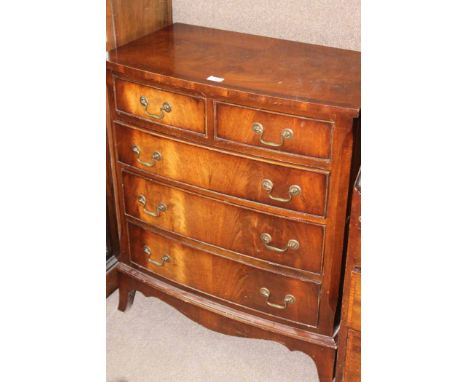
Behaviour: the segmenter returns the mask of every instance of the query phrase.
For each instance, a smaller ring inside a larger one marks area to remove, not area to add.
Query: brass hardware
[[[156,212],[151,211],[146,209],[146,198],[144,195],[140,194],[137,199],[138,202],[143,205],[143,209],[145,213],[151,216],[156,217],[160,217],[161,213],[167,211],[167,205],[162,202],[159,203],[157,207]]]
[[[300,195],[301,191],[301,188],[297,185],[291,185],[288,192],[289,196],[288,198],[284,198],[272,196],[271,193],[272,190],[274,185],[272,181],[268,179],[264,179],[262,182],[262,188],[267,191],[269,198],[276,201],[285,202],[290,202],[292,199],[292,197]]]
[[[292,139],[294,134],[292,129],[287,128],[282,130],[281,133],[281,142],[279,143],[270,142],[263,140],[263,138],[264,128],[262,124],[258,122],[254,122],[252,125],[252,129],[254,133],[260,135],[260,142],[265,145],[268,146],[275,147],[279,147],[283,145],[285,140]]]
[[[165,263],[170,262],[171,258],[169,257],[171,256],[165,255],[161,258],[161,262],[156,261],[150,258],[149,257],[150,255],[151,257],[151,249],[146,244],[143,249],[145,253],[146,254],[148,255],[148,262],[159,267],[165,266],[164,265]]]
[[[140,149],[136,144],[132,145],[132,150],[137,156],[137,162],[147,167],[152,167],[155,165],[155,161],[159,161],[162,159],[162,155],[158,152],[157,151],[152,154],[152,157],[153,161],[151,162],[147,162],[143,161],[139,158],[141,153]]]
[[[285,248],[279,248],[272,246],[268,245],[272,240],[272,238],[270,234],[266,233],[261,233],[260,238],[266,248],[272,251],[280,253],[284,253],[290,249],[295,250],[299,249],[300,245],[298,241],[293,239],[289,240]]]
[[[140,104],[145,108],[144,110],[147,115],[151,117],[160,120],[164,119],[165,113],[170,113],[172,110],[171,106],[168,102],[164,102],[160,108],[160,112],[159,114],[155,114],[151,113],[148,111],[149,103],[146,97],[141,95],[140,100]]]
[[[286,295],[283,300],[283,305],[281,305],[269,302],[270,292],[268,288],[263,287],[261,288],[260,289],[260,294],[265,297],[266,297],[266,301],[267,305],[274,308],[283,310],[287,308],[288,304],[292,304],[295,302],[295,298],[293,295],[289,294]]]

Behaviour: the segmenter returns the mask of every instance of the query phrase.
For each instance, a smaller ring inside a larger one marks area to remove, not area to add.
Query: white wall
[[[267,36],[355,50],[360,50],[360,0],[218,0],[173,0],[173,21],[222,29]]]

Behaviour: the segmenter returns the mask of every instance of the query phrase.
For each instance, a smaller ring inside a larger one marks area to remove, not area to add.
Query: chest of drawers
[[[111,121],[109,129],[114,184],[118,199],[118,224],[121,252],[118,268],[120,301],[118,308],[125,311],[135,291],[164,300],[192,319],[207,327],[227,334],[269,339],[283,343],[291,349],[304,351],[315,360],[321,381],[332,381],[337,346],[335,325],[341,276],[344,232],[353,146],[353,123],[360,111],[360,54],[355,52],[180,24],[175,24],[110,52],[107,64],[107,84]]]

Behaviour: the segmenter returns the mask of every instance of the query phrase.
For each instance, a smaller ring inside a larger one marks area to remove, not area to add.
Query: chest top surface
[[[183,24],[174,24],[109,52],[108,67],[113,68],[124,67],[226,89],[238,90],[250,93],[313,103],[346,109],[357,113],[360,108],[360,52],[351,51],[277,39]],[[223,82],[214,82],[206,79],[211,76],[222,78]]]

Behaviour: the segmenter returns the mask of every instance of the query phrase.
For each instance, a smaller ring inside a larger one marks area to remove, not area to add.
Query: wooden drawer
[[[298,280],[255,268],[183,245],[171,239],[145,230],[129,223],[130,253],[132,263],[136,264],[172,281],[208,294],[243,306],[258,311],[315,327],[317,321],[319,285]],[[284,300],[287,295],[293,296],[294,302],[285,304]],[[267,288],[270,294],[268,298],[261,292],[261,288]],[[267,301],[278,306],[268,306]]]
[[[159,124],[166,125],[179,129],[192,131],[197,133],[206,134],[205,99],[173,92],[162,90],[148,86],[115,78],[114,81],[115,92],[116,110],[140,118]],[[161,110],[164,104],[169,104],[170,110],[165,111]]]
[[[118,155],[119,160],[127,164],[161,176],[221,193],[261,203],[318,216],[325,216],[328,185],[328,173],[324,171],[315,171],[308,169],[299,169],[241,157],[170,139],[163,138],[115,123]],[[298,195],[293,192],[299,190]]]
[[[349,302],[347,318],[347,324],[349,327],[361,331],[361,275],[360,271],[353,270],[351,271],[349,296]]]
[[[220,103],[216,103],[216,125],[215,134],[216,138],[263,149],[274,150],[286,153],[324,159],[329,159],[331,155],[331,145],[332,123],[328,122],[265,111]]]
[[[125,208],[126,213],[136,218],[165,230],[249,256],[290,267],[321,274],[323,251],[323,244],[325,227],[321,225],[293,221],[245,209],[158,183],[124,172],[123,177]],[[271,235],[271,242],[267,245],[288,249],[283,254],[267,248],[261,238],[264,233]],[[300,248],[288,248],[287,244],[289,240],[296,240]],[[157,210],[159,203],[165,204],[165,211]],[[144,196],[146,203],[145,207],[139,199],[140,195]]]

